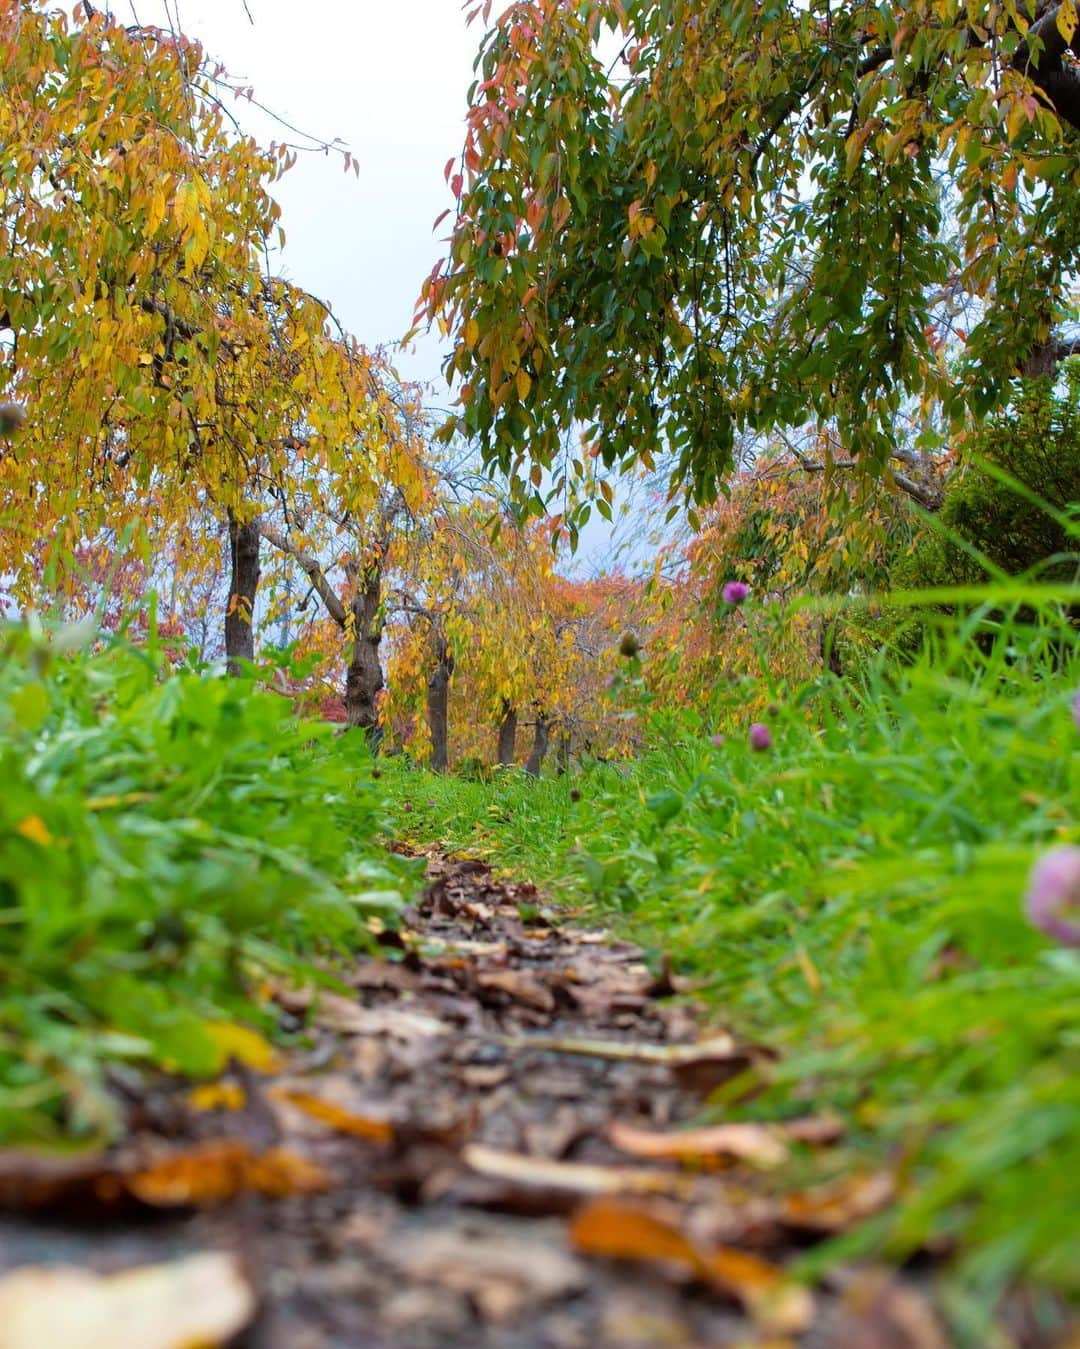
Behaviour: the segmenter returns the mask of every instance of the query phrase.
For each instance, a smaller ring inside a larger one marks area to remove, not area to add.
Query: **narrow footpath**
[[[834,1275],[811,1290],[785,1278],[793,1259],[891,1201],[894,1177],[852,1168],[838,1122],[827,1118],[713,1124],[687,1133],[710,1091],[767,1061],[766,1050],[737,1042],[721,1027],[705,1028],[676,979],[647,970],[636,947],[552,914],[531,885],[502,882],[484,864],[431,855],[427,894],[398,934],[384,934],[389,959],[360,959],[343,994],[284,986],[270,990],[301,1048],[255,1068],[257,1041],[221,1082],[200,1087],[117,1076],[113,1089],[125,1102],[128,1137],[110,1153],[54,1160],[0,1153],[0,1349],[165,1349],[223,1343],[265,1349],[653,1349],[663,1346],[830,1346],[834,1349],[945,1349],[947,1343],[917,1277],[864,1268]],[[799,1187],[793,1180],[819,1170],[834,1149],[838,1180]]]

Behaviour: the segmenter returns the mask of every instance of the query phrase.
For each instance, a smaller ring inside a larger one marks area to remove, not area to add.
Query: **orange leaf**
[[[275,1096],[286,1101],[312,1118],[341,1133],[379,1143],[391,1143],[394,1138],[393,1125],[388,1121],[355,1114],[312,1094],[286,1089],[274,1091]]]
[[[321,1192],[329,1187],[329,1178],[320,1168],[282,1149],[275,1149],[260,1155],[253,1154],[246,1144],[234,1141],[213,1141],[183,1150],[124,1178],[123,1182],[129,1193],[142,1202],[157,1207],[204,1207],[228,1201],[245,1191],[252,1190],[277,1197],[301,1193]]]
[[[583,1253],[617,1259],[660,1260],[683,1265],[704,1281],[741,1302],[760,1324],[780,1333],[797,1333],[807,1327],[812,1317],[812,1300],[808,1291],[788,1283],[782,1270],[752,1254],[724,1247],[706,1254],[665,1215],[647,1208],[615,1199],[597,1199],[588,1204],[575,1218],[570,1229],[571,1242]]]

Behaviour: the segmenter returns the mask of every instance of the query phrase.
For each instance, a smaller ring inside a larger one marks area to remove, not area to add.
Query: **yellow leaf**
[[[15,826],[15,831],[25,838],[42,846],[48,846],[52,844],[53,840],[51,833],[39,815],[31,815],[26,817]]]
[[[189,1093],[188,1100],[193,1109],[201,1112],[222,1111],[237,1111],[243,1109],[246,1103],[246,1093],[238,1083],[217,1082],[202,1085],[195,1088]]]
[[[516,374],[515,379],[516,386],[519,399],[523,402],[526,400],[531,389],[532,380],[524,368],[519,368]]]
[[[222,1066],[229,1058],[234,1058],[259,1072],[273,1072],[279,1067],[279,1056],[265,1038],[257,1032],[240,1024],[225,1022],[210,1022],[204,1024],[204,1031],[219,1053]]]
[[[479,338],[480,330],[478,321],[474,318],[470,318],[465,324],[464,335],[466,345],[471,349],[475,346]]]
[[[153,192],[147,216],[147,234],[154,234],[164,219],[166,210],[166,200],[163,188],[159,187]]]

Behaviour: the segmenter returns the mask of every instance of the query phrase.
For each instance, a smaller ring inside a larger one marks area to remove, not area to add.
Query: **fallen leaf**
[[[825,1233],[840,1232],[886,1207],[896,1195],[896,1179],[890,1172],[873,1172],[847,1176],[811,1190],[787,1194],[782,1201],[781,1216],[785,1223],[801,1230]]]
[[[244,1109],[246,1102],[246,1094],[241,1084],[228,1082],[217,1082],[198,1086],[189,1093],[188,1100],[193,1109],[203,1112],[224,1111],[234,1112]]]
[[[280,1147],[256,1154],[244,1143],[233,1141],[212,1141],[181,1150],[133,1173],[121,1176],[122,1187],[142,1203],[156,1207],[205,1207],[229,1201],[245,1191],[253,1190],[273,1197],[322,1192],[329,1188],[329,1178],[321,1168]]]
[[[469,1297],[488,1321],[505,1322],[533,1305],[563,1300],[588,1287],[588,1273],[583,1263],[543,1236],[520,1229],[509,1231],[504,1223],[496,1223],[474,1216],[457,1222],[448,1229],[408,1233],[380,1247],[379,1255],[411,1279],[437,1283]]]
[[[273,1097],[287,1102],[337,1132],[383,1144],[391,1143],[394,1138],[394,1126],[387,1120],[359,1115],[315,1095],[287,1088],[273,1088],[270,1093]]]
[[[607,1136],[615,1147],[634,1156],[654,1160],[669,1160],[707,1166],[728,1159],[747,1161],[757,1166],[770,1167],[782,1164],[788,1156],[788,1150],[778,1129],[774,1126],[752,1123],[729,1123],[698,1129],[675,1132],[661,1132],[642,1129],[613,1119],[606,1128]]]
[[[202,1029],[218,1051],[220,1068],[231,1059],[236,1059],[245,1065],[259,1072],[270,1073],[279,1069],[281,1065],[280,1057],[264,1037],[250,1028],[236,1023],[224,1022],[205,1022]]]
[[[788,1282],[782,1270],[752,1254],[730,1248],[702,1251],[670,1217],[624,1201],[606,1198],[593,1201],[578,1213],[569,1228],[572,1244],[583,1253],[615,1259],[656,1260],[675,1263],[743,1304],[762,1328],[784,1334],[799,1333],[810,1325],[813,1314],[813,1299],[807,1290]]]
[[[917,1291],[898,1282],[882,1269],[860,1272],[845,1286],[841,1313],[829,1339],[836,1349],[948,1349],[948,1341],[933,1309]]]
[[[663,1045],[594,1039],[579,1039],[540,1035],[505,1037],[504,1042],[517,1049],[530,1049],[622,1061],[640,1062],[672,1067],[680,1067],[719,1060],[742,1059],[746,1052],[739,1048],[731,1036],[722,1033],[705,1040],[690,1044]]]
[[[520,1002],[542,1012],[552,1012],[555,1008],[555,1000],[551,990],[529,971],[508,969],[480,972],[475,979],[481,989],[500,991]]]
[[[209,1349],[229,1342],[252,1321],[256,1310],[256,1297],[234,1254],[204,1253],[103,1277],[75,1268],[23,1268],[0,1279],[0,1349],[124,1349]]]
[[[690,1198],[695,1192],[695,1178],[674,1172],[643,1168],[609,1167],[586,1163],[562,1162],[502,1151],[480,1144],[468,1144],[463,1151],[463,1160],[470,1169],[481,1175],[525,1187],[567,1191],[579,1195],[659,1194]]]

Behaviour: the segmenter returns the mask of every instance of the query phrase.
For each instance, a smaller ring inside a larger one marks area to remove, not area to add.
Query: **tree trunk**
[[[371,740],[375,739],[378,723],[378,695],[385,685],[378,651],[382,633],[380,612],[381,602],[381,568],[371,568],[368,573],[363,588],[358,591],[351,604],[353,621],[355,625],[352,655],[347,672],[344,702],[347,726],[364,729]]]
[[[566,773],[569,769],[571,740],[568,730],[563,730],[560,734],[557,747],[557,771],[560,776]]]
[[[253,614],[260,572],[260,526],[257,519],[241,523],[229,512],[230,590],[225,619],[225,646],[228,674],[234,676],[242,674],[242,662],[253,662],[255,655],[253,625]]]
[[[442,773],[448,768],[448,692],[454,661],[444,636],[436,634],[433,640],[436,664],[428,680],[427,691],[427,713],[432,745],[430,767],[432,771]]]
[[[819,652],[823,663],[837,678],[842,678],[844,674],[843,666],[837,643],[838,635],[836,622],[823,621],[819,635]]]
[[[535,777],[539,777],[543,761],[548,749],[550,741],[550,724],[544,711],[536,714],[534,739],[532,748],[525,766],[525,771]]]
[[[517,725],[518,719],[516,711],[505,698],[502,704],[503,717],[499,726],[498,737],[497,761],[500,766],[510,766],[515,762]]]

